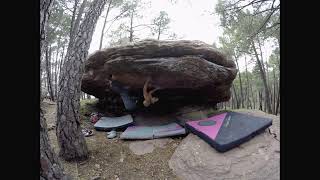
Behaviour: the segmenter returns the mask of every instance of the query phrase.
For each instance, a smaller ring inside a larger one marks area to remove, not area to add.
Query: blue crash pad
[[[133,119],[131,115],[124,115],[126,116],[116,117],[102,117],[94,124],[94,128],[97,130],[107,131],[109,130],[123,128],[127,127],[133,124]]]

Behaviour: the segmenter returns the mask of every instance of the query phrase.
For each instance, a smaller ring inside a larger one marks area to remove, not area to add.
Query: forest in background
[[[229,0],[225,1],[219,1],[211,13],[219,15],[223,30],[223,34],[214,45],[228,56],[233,59],[240,70],[234,82],[231,90],[232,94],[231,99],[227,102],[218,104],[218,108],[231,109],[245,108],[250,109],[259,109],[269,113],[276,114],[280,114],[280,51],[279,47],[280,43],[280,2],[275,0],[255,0],[251,1],[237,0]],[[52,101],[56,101],[59,87],[58,88],[61,71],[64,67],[65,56],[76,38],[80,24],[83,22],[84,16],[88,10],[91,2],[90,0],[55,0],[52,5],[52,9],[47,24],[47,35],[41,60],[41,80],[42,84],[41,88],[42,96],[48,96]],[[148,3],[137,0],[108,0],[100,17],[104,22],[100,38],[99,48],[105,48],[119,45],[123,45],[140,40],[139,33],[142,29],[148,29],[150,38],[162,40],[175,39],[180,39],[176,33],[170,30],[170,16],[164,11],[160,11],[157,16],[153,18],[151,22],[140,24],[136,20],[143,17],[143,10],[148,7]],[[272,44],[273,50],[271,55],[265,59],[264,47],[267,44]],[[92,97],[84,93],[81,93],[81,99],[87,99]],[[239,61],[244,61],[245,69],[240,69],[239,65]],[[111,11],[116,11],[119,15],[109,17]],[[117,26],[115,32],[109,29],[113,26]],[[111,40],[106,43],[105,40],[107,36]],[[254,66],[252,70],[246,67],[250,65]],[[177,0],[170,3],[177,3]]]
[[[233,84],[231,99],[227,102],[219,104],[220,107],[235,109],[242,108],[253,109],[257,109],[276,115],[280,113],[280,26],[280,2],[275,0],[255,0],[251,1],[231,0],[226,1],[219,1],[216,7],[216,13],[220,14],[221,25],[224,30],[223,35],[219,40],[221,44],[220,49],[231,58],[235,61],[239,70],[239,59],[243,58],[245,62],[245,70],[238,73],[238,75]],[[263,46],[267,43],[273,43],[273,49],[272,54],[265,60],[264,55]],[[248,71],[247,66],[250,63],[254,63],[254,67],[252,71]]]

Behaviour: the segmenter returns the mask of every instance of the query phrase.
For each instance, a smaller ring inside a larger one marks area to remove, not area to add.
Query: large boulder
[[[196,103],[210,102],[215,104],[221,102],[229,100],[230,96],[230,87],[237,74],[237,70],[233,61],[228,59],[222,54],[211,46],[199,41],[167,41],[145,40],[130,45],[110,48],[95,52],[88,59],[85,63],[85,68],[81,86],[82,91],[100,98],[104,98],[113,94],[110,89],[109,80],[112,75],[118,77],[122,83],[128,86],[132,94],[141,96],[143,86],[147,78],[151,78],[151,86],[162,88],[153,94],[160,99],[158,103],[178,102],[185,103],[189,102]]]
[[[239,110],[238,112],[250,114],[256,116],[271,118],[273,119],[273,125],[270,127],[263,133],[255,137],[249,141],[235,148],[224,153],[221,153],[217,151],[196,135],[190,134],[182,141],[173,154],[169,162],[169,166],[178,177],[184,180],[205,180],[209,179],[222,180],[226,179],[235,180],[242,179],[251,180],[255,179],[268,180],[276,180],[280,179],[280,121],[278,116],[270,115],[260,111]]]

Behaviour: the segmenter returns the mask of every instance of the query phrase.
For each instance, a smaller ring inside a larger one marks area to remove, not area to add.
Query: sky
[[[191,40],[199,40],[211,45],[214,43],[218,45],[218,37],[222,36],[223,30],[219,25],[220,23],[219,17],[213,13],[218,0],[178,0],[174,5],[168,0],[151,0],[151,4],[143,10],[143,18],[133,23],[140,24],[146,24],[150,23],[152,18],[156,17],[160,11],[166,11],[171,21],[169,25],[169,31],[178,34],[178,39]],[[100,37],[104,19],[100,17],[97,23],[90,47],[89,54],[99,50]],[[266,43],[266,47],[264,47],[264,59],[268,58],[272,51],[272,43]],[[137,32],[138,37],[142,39],[150,37],[147,29]],[[119,9],[112,9],[109,13],[108,19],[111,19],[119,14]],[[240,71],[245,71],[244,57],[239,60],[239,65]],[[107,35],[103,42],[103,48],[108,47],[108,43],[110,42],[110,36]],[[118,27],[119,23],[115,22],[111,27],[107,34],[112,30],[114,30]],[[250,72],[254,64],[254,63],[248,65],[248,69]],[[150,2],[150,0],[141,0],[145,2]],[[110,23],[106,25],[106,29],[109,27]],[[105,11],[101,13],[104,17]]]

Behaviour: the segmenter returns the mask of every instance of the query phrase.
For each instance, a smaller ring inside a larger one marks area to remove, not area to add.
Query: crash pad
[[[152,126],[131,126],[126,129],[120,136],[120,139],[152,139],[165,137],[181,135],[187,134],[186,133],[185,129],[176,123],[171,123],[166,125]]]
[[[258,134],[263,131],[268,127],[272,125],[272,119],[257,117],[245,114],[233,112],[227,112],[207,118],[199,120],[186,122],[186,129],[197,135],[213,147],[220,152],[224,152],[229,150],[249,140]]]
[[[133,119],[131,115],[124,115],[126,116],[116,117],[102,117],[94,124],[94,128],[97,130],[107,131],[108,130],[123,128],[127,127],[133,124]]]

